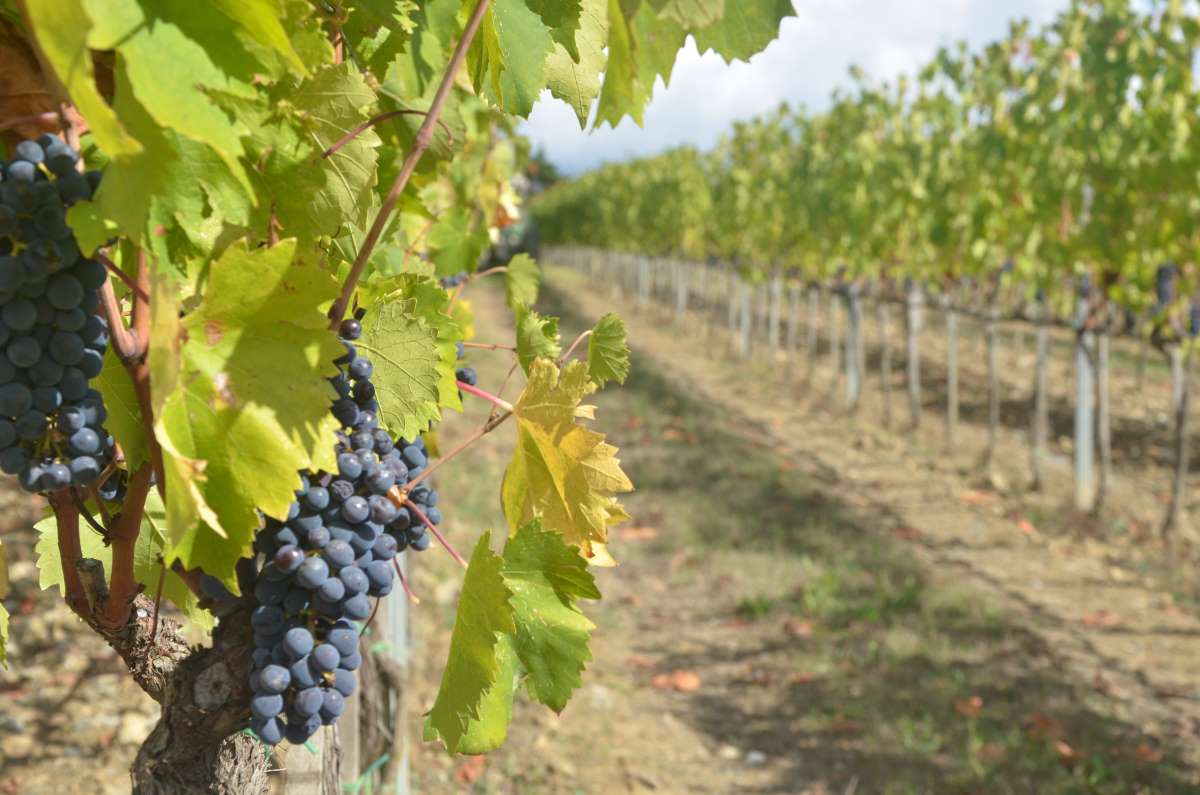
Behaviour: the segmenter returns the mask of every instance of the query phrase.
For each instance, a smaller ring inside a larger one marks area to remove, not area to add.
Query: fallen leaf
[[[1163,754],[1162,750],[1156,748],[1145,742],[1141,742],[1135,747],[1132,752],[1133,759],[1140,764],[1156,764],[1163,759]]]
[[[642,600],[639,594],[628,594],[619,597],[618,601],[623,604],[634,606],[641,605]]]
[[[910,541],[917,539],[920,535],[920,531],[915,528],[907,526],[901,526],[892,528],[891,532],[893,536],[901,540]]]
[[[975,755],[981,762],[994,763],[1003,761],[1007,755],[1007,750],[1001,743],[995,742],[988,742],[980,746],[976,751]]]
[[[1114,696],[1117,692],[1117,688],[1103,676],[1102,672],[1097,671],[1092,682],[1092,686],[1095,691],[1106,696]]]
[[[628,430],[633,430],[641,427],[643,421],[639,415],[635,414],[631,414],[622,426]]]
[[[1030,536],[1035,536],[1039,534],[1035,526],[1027,518],[1020,518],[1017,523],[1018,529],[1024,534]]]
[[[457,768],[454,774],[456,781],[465,784],[474,784],[482,775],[486,766],[487,758],[485,755],[469,756],[466,761]]]
[[[694,692],[700,688],[701,680],[698,674],[693,671],[683,669],[656,675],[651,681],[653,687],[662,690],[675,690],[679,692]]]
[[[743,629],[751,624],[747,618],[740,616],[736,616],[731,618],[726,622],[725,627],[732,629]]]
[[[1078,756],[1076,750],[1062,739],[1051,742],[1052,748],[1058,755],[1061,761],[1067,762],[1075,760]]]
[[[635,654],[629,657],[626,664],[629,668],[646,669],[655,667],[655,663],[653,659],[647,655]]]
[[[1110,628],[1118,626],[1124,621],[1119,614],[1106,610],[1099,610],[1082,617],[1081,621],[1085,626],[1097,628]]]
[[[786,633],[795,637],[802,638],[808,638],[812,636],[814,632],[814,624],[811,620],[790,618],[784,622],[783,627]]]
[[[954,700],[954,710],[964,717],[972,718],[978,716],[981,712],[984,704],[983,700],[980,696],[976,695],[967,698]]]
[[[967,490],[961,493],[961,499],[966,503],[970,505],[982,505],[994,503],[999,500],[999,495],[994,492],[987,492],[976,490]]]
[[[1065,732],[1065,728],[1061,721],[1041,713],[1035,713],[1027,720],[1029,736],[1034,739],[1041,739],[1054,740],[1062,737]]]
[[[815,681],[815,675],[810,672],[802,672],[793,674],[789,679],[790,684],[800,685],[807,684]]]
[[[865,732],[865,725],[860,721],[848,718],[836,718],[829,725],[829,729],[832,733],[842,735],[856,735]]]
[[[658,530],[652,526],[640,525],[635,525],[619,528],[618,532],[623,540],[631,541],[646,540],[651,540],[657,538],[658,534]]]

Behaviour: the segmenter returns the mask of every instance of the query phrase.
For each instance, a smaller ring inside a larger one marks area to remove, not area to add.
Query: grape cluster
[[[11,161],[0,163],[0,471],[15,476],[26,491],[50,492],[96,481],[111,459],[115,443],[102,426],[107,416],[100,393],[88,386],[100,373],[108,340],[108,325],[96,312],[100,304],[98,291],[108,276],[102,263],[84,257],[66,220],[66,211],[73,203],[90,198],[99,181],[99,172],[78,173],[78,154],[60,138],[49,134],[16,144]]]
[[[453,276],[443,277],[439,280],[440,286],[444,289],[453,289],[466,282],[468,276],[465,271],[454,275]]]
[[[341,372],[331,380],[337,395],[331,410],[342,425],[336,444],[337,473],[303,472],[286,520],[267,519],[255,542],[265,561],[258,574],[254,594],[258,605],[252,614],[255,647],[251,705],[252,728],[264,742],[274,745],[286,738],[292,744],[304,743],[321,725],[334,723],[356,686],[355,672],[362,663],[356,623],[367,620],[373,611],[370,597],[386,597],[392,590],[394,557],[405,549],[424,550],[431,544],[425,523],[441,522],[437,493],[422,482],[410,491],[404,506],[397,506],[387,495],[396,485],[403,487],[423,472],[428,459],[422,440],[395,440],[379,425],[370,360],[358,355],[353,342],[362,334],[358,320],[346,320],[340,331],[347,353],[336,361]]]

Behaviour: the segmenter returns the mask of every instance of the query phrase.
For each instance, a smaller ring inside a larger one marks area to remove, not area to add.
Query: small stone
[[[10,715],[0,714],[0,732],[19,734],[25,732],[25,724],[18,718]]]
[[[757,750],[752,750],[746,753],[745,760],[747,764],[755,766],[765,764],[768,758],[764,752]]]
[[[717,756],[722,759],[731,761],[740,758],[741,752],[737,747],[728,744],[724,744],[717,750]]]
[[[25,759],[32,755],[34,748],[34,739],[27,734],[7,735],[0,743],[0,755],[10,760]]]

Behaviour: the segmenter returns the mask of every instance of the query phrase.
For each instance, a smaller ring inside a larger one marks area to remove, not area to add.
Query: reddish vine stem
[[[517,351],[516,347],[508,345],[491,343],[463,342],[463,347],[468,348],[488,350],[496,350]]]
[[[135,549],[144,511],[145,502],[149,492],[152,468],[144,464],[130,478],[122,511],[112,528],[112,572],[109,587],[109,595],[104,604],[102,622],[106,626],[112,628],[123,626],[128,619],[132,601],[141,590],[134,573]]]
[[[394,489],[402,498],[412,491],[415,487],[432,475],[437,469],[463,452],[484,436],[491,432],[499,425],[512,416],[512,411],[490,418],[488,422],[477,431],[439,459],[425,468],[421,474],[401,487],[394,487]]]
[[[591,336],[593,330],[589,330],[580,334],[573,342],[566,352],[560,356],[558,361],[560,366],[570,358],[577,348],[583,341]]]
[[[148,349],[150,321],[150,279],[148,258],[144,250],[139,250],[137,256],[136,283],[131,321],[131,329],[137,343],[139,356],[144,356]]]
[[[481,24],[490,0],[479,0],[458,43],[426,116],[415,137],[412,147],[406,157],[356,257],[338,298],[330,310],[331,329],[336,330],[344,317],[357,284],[363,273],[366,265],[400,199],[420,159],[432,140],[433,132],[471,43]]]
[[[82,556],[79,533],[79,510],[68,497],[65,491],[58,491],[47,496],[56,517],[58,534],[57,538],[61,565],[66,591],[66,601],[73,611],[82,617],[86,617],[90,611],[82,580],[76,565]]]
[[[466,383],[462,381],[456,381],[458,388],[463,391],[485,400],[505,411],[511,413],[514,409],[513,405],[506,401],[479,388]]]
[[[414,604],[420,604],[420,600],[416,595],[409,585],[401,567],[398,556],[393,558],[393,565],[402,588],[410,600]]]
[[[465,568],[468,566],[467,562],[456,550],[441,533],[435,525],[431,522],[423,511],[411,500],[405,499],[403,504],[407,508],[419,518],[426,527],[442,545],[446,550],[459,564]]]
[[[358,125],[322,153],[321,158],[324,159],[330,157],[340,149],[366,130],[382,122],[404,115],[418,115],[427,116],[429,112],[416,109],[400,109],[382,113]],[[437,123],[447,135],[450,144],[453,145],[454,139],[449,127],[441,120],[437,120]]]
[[[100,291],[101,307],[109,327],[109,332],[114,351],[123,364],[128,367],[134,363],[138,357],[136,341],[131,334],[126,326],[110,279],[106,280],[101,287]]]
[[[114,262],[101,252],[97,251],[96,256],[108,271],[108,273],[112,274],[125,283],[126,287],[130,288],[130,292],[145,301],[149,301],[151,297],[142,292],[142,288],[138,287],[138,283],[133,280],[133,276],[129,275]]]

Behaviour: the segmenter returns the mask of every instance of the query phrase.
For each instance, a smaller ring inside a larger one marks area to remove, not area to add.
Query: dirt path
[[[599,396],[600,415],[639,490],[629,502],[637,526],[617,534],[613,548],[622,566],[599,577],[605,600],[588,611],[599,627],[585,686],[561,717],[521,704],[509,744],[484,762],[453,760],[420,746],[414,759],[417,791],[523,793],[928,793],[1185,793],[1200,788],[1196,686],[1200,665],[1200,624],[1146,578],[1112,562],[1124,549],[1020,524],[1010,497],[974,490],[958,463],[874,427],[796,400],[771,367],[733,365],[697,330],[636,316],[629,318],[637,363],[627,387]],[[418,634],[428,646],[414,696],[418,712],[431,702],[453,610],[456,577],[442,558],[431,558],[416,579],[429,599],[418,612]],[[444,501],[461,506],[449,525],[464,545],[498,516],[487,505],[502,470],[511,440],[497,437],[469,464],[470,476],[440,482]],[[547,310],[564,314],[568,333],[613,304],[576,274],[555,270]],[[497,295],[475,294],[480,339],[505,339]],[[481,384],[498,383],[508,364],[482,361]],[[446,436],[467,433],[479,417],[470,416]]]

